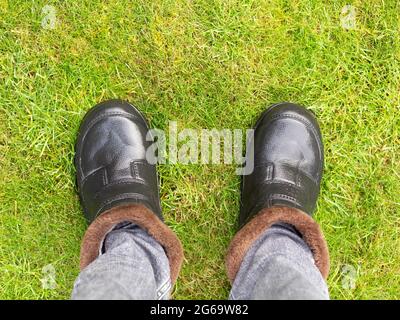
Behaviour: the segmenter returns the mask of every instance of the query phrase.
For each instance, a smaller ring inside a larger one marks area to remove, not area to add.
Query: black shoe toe
[[[315,208],[319,192],[323,168],[323,143],[317,120],[312,113],[303,107],[292,103],[281,103],[272,106],[264,112],[256,123],[253,143],[247,153],[254,156],[254,171],[249,175],[243,176],[242,185],[241,211],[239,222],[241,226],[263,208],[275,206],[285,206],[297,208],[311,215]]]
[[[146,141],[146,136],[150,130],[145,119],[137,109],[125,101],[117,100],[110,100],[99,104],[90,110],[84,118],[80,128],[76,146],[75,164],[77,172],[77,183],[86,219],[90,222],[103,212],[118,205],[132,203],[140,203],[145,205],[162,219],[158,189],[157,173],[155,165],[149,164],[146,159],[146,151],[153,141]]]

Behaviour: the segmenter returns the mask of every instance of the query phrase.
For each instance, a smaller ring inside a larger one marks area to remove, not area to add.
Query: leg
[[[75,283],[74,289],[72,295],[72,299],[133,299],[137,300],[144,299],[152,300],[169,298],[171,286],[169,262],[164,250],[160,244],[156,241],[146,232],[139,227],[129,223],[121,223],[114,230],[107,234],[103,246],[102,254],[94,261],[82,271]]]
[[[311,250],[294,228],[286,224],[275,224],[258,238],[251,247],[245,256],[238,273],[234,281],[230,296],[230,299],[266,299],[291,299],[324,300],[329,298],[327,286],[319,270],[315,265]]]
[[[247,151],[246,162],[254,162],[250,166],[255,169],[242,177],[241,203],[239,219],[240,229],[230,244],[226,260],[228,276],[233,285],[231,299],[329,299],[325,281],[329,271],[329,254],[325,239],[319,226],[312,218],[319,194],[323,170],[323,143],[318,123],[314,115],[303,107],[290,103],[281,103],[273,106],[264,112],[256,123],[254,136],[250,141]]]
[[[82,122],[77,139],[75,161],[78,189],[85,217],[89,225],[82,242],[80,265],[82,272],[76,281],[72,296],[75,299],[167,299],[171,287],[176,280],[183,260],[183,252],[181,244],[174,232],[164,222],[160,202],[157,173],[153,159],[147,152],[152,145],[148,123],[140,112],[129,103],[119,100],[111,100],[99,104],[88,112]]]

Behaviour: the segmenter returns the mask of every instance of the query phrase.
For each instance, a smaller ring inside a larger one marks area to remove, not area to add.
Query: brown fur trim
[[[297,209],[288,207],[272,207],[263,209],[242,228],[234,237],[229,246],[226,258],[226,267],[229,280],[233,283],[234,280],[246,253],[254,242],[264,231],[277,222],[283,222],[294,226],[312,250],[316,265],[325,279],[328,277],[329,269],[329,254],[327,244],[319,225],[309,216],[303,212]]]
[[[181,243],[175,233],[168,227],[151,211],[142,205],[132,204],[116,207],[104,212],[91,223],[84,236],[81,247],[80,264],[81,271],[84,268],[96,259],[99,253],[99,249],[106,235],[114,226],[120,222],[127,221],[133,222],[145,230],[156,240],[162,245],[169,260],[170,267],[171,281],[174,284],[178,276],[183,260],[183,249]]]

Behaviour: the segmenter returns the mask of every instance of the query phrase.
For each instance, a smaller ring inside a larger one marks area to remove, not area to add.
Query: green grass
[[[326,148],[326,167],[316,217],[324,230],[330,249],[332,267],[328,282],[332,299],[400,299],[400,94],[399,5],[397,0],[341,1],[295,0],[245,1],[219,0],[175,1],[121,0],[41,1],[0,0],[0,299],[68,299],[78,271],[80,242],[86,227],[75,189],[73,159],[75,137],[81,120],[86,111],[98,102],[110,98],[126,99],[139,107],[149,119],[153,127],[167,128],[169,120],[178,121],[180,128],[247,128],[268,105],[283,100],[296,102],[311,108],[319,118]],[[166,221],[178,234],[185,248],[185,262],[174,292],[175,299],[222,299],[227,297],[230,287],[224,271],[224,254],[234,231],[239,202],[239,182],[234,166],[162,165],[159,169],[162,181],[161,194]],[[351,30],[342,29],[339,18],[342,7],[348,3],[357,7],[356,28]],[[41,28],[42,7],[47,4],[56,7],[57,25],[53,31]],[[49,264],[56,268],[56,290],[41,289],[42,267]],[[356,288],[351,290],[342,287],[343,269],[348,264],[357,270]]]

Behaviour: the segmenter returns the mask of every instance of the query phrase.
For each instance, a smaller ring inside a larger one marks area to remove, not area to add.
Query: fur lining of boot
[[[292,225],[301,235],[312,251],[315,263],[324,278],[327,279],[330,265],[328,247],[320,227],[312,218],[305,213],[297,209],[288,207],[280,207],[276,207],[266,208],[262,210],[249,221],[234,237],[229,246],[225,261],[228,278],[232,284],[245,256],[245,255],[254,242],[270,227],[274,224],[280,222],[286,223]]]
[[[179,274],[183,259],[183,250],[182,245],[176,234],[157,217],[153,212],[143,205],[135,204],[129,204],[116,207],[104,212],[91,223],[86,232],[82,241],[80,259],[80,266],[81,270],[87,266],[98,257],[101,246],[108,232],[112,230],[116,224],[126,221],[134,223],[143,229],[157,241],[161,244],[165,251],[169,261],[171,278],[172,284],[174,284]]]

